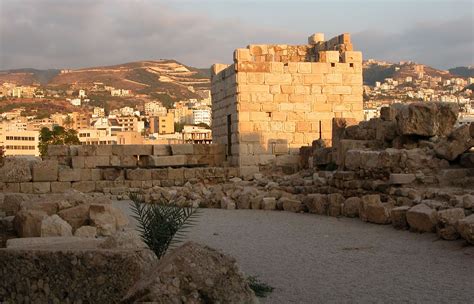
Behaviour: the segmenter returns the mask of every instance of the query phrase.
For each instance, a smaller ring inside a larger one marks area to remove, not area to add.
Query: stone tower
[[[326,41],[323,33],[316,33],[308,38],[308,45],[250,45],[246,48],[238,49],[234,51],[234,65],[214,64],[212,68],[212,90],[213,142],[227,145],[227,155],[231,164],[240,168],[242,176],[247,176],[259,171],[259,167],[269,165],[285,166],[297,165],[300,146],[311,145],[312,141],[321,138],[330,144],[332,135],[332,118],[363,119],[362,84],[362,53],[353,50],[349,34],[343,34]]]

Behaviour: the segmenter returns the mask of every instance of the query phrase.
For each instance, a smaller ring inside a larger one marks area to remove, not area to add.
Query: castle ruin
[[[234,61],[233,65],[216,64],[212,65],[212,88],[213,142],[226,145],[227,157],[231,165],[239,167],[242,176],[251,175],[259,171],[259,167],[272,164],[279,166],[297,166],[299,147],[311,145],[314,140],[322,139],[330,145],[332,138],[332,118],[347,118],[357,121],[363,120],[362,57],[361,51],[354,51],[349,34],[345,33],[326,41],[323,33],[316,33],[308,38],[308,45],[250,45],[246,48],[238,49],[234,51]]]

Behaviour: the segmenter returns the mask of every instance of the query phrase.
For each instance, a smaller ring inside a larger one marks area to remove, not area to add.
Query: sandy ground
[[[337,218],[307,214],[271,211],[202,209],[202,214],[198,224],[188,236],[188,239],[209,245],[235,257],[242,270],[248,275],[255,275],[276,289],[268,298],[262,300],[263,303],[474,303],[474,246],[466,247],[463,241],[450,242],[439,240],[435,234],[419,234],[396,230],[391,227],[365,223],[357,219]],[[127,202],[114,203],[127,211]]]

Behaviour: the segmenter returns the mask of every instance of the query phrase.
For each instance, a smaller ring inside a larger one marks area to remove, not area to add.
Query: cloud
[[[296,40],[294,35],[286,31],[243,25],[238,18],[230,18],[215,20],[204,15],[180,13],[171,9],[161,2],[137,1],[72,1],[6,0],[0,8],[0,69],[25,67],[50,68],[80,67],[113,64],[146,59],[174,59],[193,66],[206,67],[216,62],[231,62],[233,49],[252,43]]]
[[[217,17],[211,17],[200,11],[174,9],[164,1],[127,0],[0,0],[0,69],[28,67],[41,68],[73,68],[124,63],[132,61],[160,59],[175,59],[185,64],[200,67],[207,67],[216,62],[228,63],[232,61],[232,53],[235,48],[244,47],[251,43],[285,43],[294,44],[303,43],[310,33],[293,30],[304,24],[313,27],[313,20],[302,20],[293,27],[294,19],[287,21],[286,15],[268,16],[269,10],[261,11],[262,17],[280,20],[272,23],[259,22],[258,18],[245,21],[236,14],[228,14]],[[371,29],[353,34],[354,46],[364,52],[364,57],[395,61],[412,60],[442,68],[474,63],[473,56],[474,42],[472,14],[468,17],[442,22],[419,23],[395,33]],[[295,10],[283,12],[292,16],[299,13]]]
[[[410,60],[440,68],[449,68],[464,65],[469,65],[474,63],[474,44],[473,21],[472,17],[460,17],[459,19],[441,22],[428,22],[418,23],[398,33],[391,33],[375,30],[369,30],[353,34],[353,41],[357,47],[364,52],[364,58],[372,58],[397,62],[403,60]]]

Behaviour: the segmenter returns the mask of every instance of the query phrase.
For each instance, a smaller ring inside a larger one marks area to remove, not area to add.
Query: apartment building
[[[175,132],[174,127],[174,117],[173,113],[167,113],[167,115],[165,116],[153,117],[150,118],[150,133],[167,134],[172,134]]]

